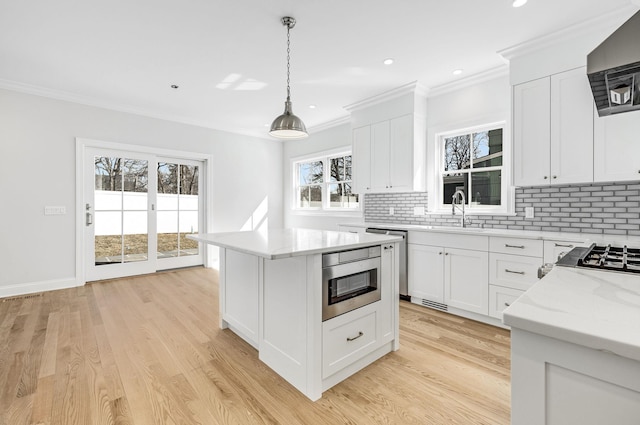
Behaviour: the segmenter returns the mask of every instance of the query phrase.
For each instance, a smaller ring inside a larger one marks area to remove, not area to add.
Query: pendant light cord
[[[289,102],[290,98],[290,24],[288,24],[287,27],[287,99]]]

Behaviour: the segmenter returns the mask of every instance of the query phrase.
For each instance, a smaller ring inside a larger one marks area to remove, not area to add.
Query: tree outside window
[[[503,155],[503,128],[495,128],[487,130],[475,131],[441,137],[443,157],[442,162],[442,205],[450,205],[452,201],[452,195],[457,190],[462,190],[465,194],[466,202],[469,207],[495,207],[503,205],[503,186],[502,177]]]
[[[332,210],[341,209],[359,209],[359,202],[358,195],[352,192],[352,155],[340,155],[320,158],[308,161],[298,162],[294,165],[294,179],[297,183],[296,188],[296,208],[301,209]]]

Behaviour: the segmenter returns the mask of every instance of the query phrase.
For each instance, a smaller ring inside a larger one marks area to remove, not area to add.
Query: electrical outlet
[[[389,207],[389,215],[392,216],[396,213],[395,212],[394,207]]]
[[[414,206],[413,215],[416,216],[421,216],[425,215],[425,210],[424,206]]]
[[[534,207],[525,207],[525,218],[534,218]]]
[[[44,214],[47,215],[65,215],[66,213],[66,207],[62,206],[45,206],[44,210]]]

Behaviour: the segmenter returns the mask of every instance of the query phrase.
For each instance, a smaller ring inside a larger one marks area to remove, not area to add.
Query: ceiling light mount
[[[279,116],[273,121],[269,134],[274,137],[282,139],[300,139],[308,137],[306,127],[300,118],[293,114],[290,92],[290,30],[295,27],[296,22],[295,18],[289,17],[284,17],[280,20],[287,29],[287,97],[286,97],[284,113]]]

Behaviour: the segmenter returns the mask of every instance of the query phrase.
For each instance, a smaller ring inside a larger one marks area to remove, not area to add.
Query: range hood
[[[587,56],[587,72],[594,99],[599,116],[603,116],[636,110],[640,110],[640,12],[637,12]]]

